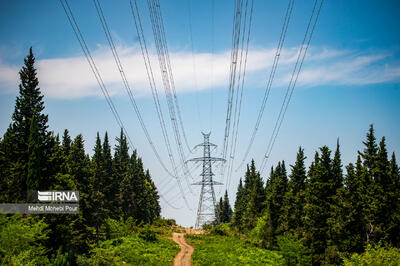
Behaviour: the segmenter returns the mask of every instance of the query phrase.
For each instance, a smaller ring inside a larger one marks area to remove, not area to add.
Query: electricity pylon
[[[202,162],[203,166],[202,175],[201,173],[202,180],[191,185],[201,185],[201,190],[199,203],[198,208],[196,221],[195,228],[199,228],[205,224],[210,223],[215,220],[216,201],[214,189],[214,185],[222,185],[222,183],[214,181],[213,180],[212,163],[219,161],[225,162],[225,159],[221,158],[211,157],[210,147],[216,147],[217,145],[209,142],[209,137],[211,133],[206,134],[202,132],[204,139],[203,143],[199,144],[194,147],[195,148],[202,146],[203,148],[203,157],[195,158],[189,160],[186,162]]]

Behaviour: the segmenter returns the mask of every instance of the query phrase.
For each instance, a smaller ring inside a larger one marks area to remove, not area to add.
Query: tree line
[[[90,248],[106,236],[107,232],[105,220],[110,219],[130,221],[136,224],[149,223],[160,217],[159,195],[149,171],[144,168],[142,160],[134,149],[130,154],[126,136],[121,129],[120,136],[116,138],[117,145],[112,150],[107,131],[102,140],[98,132],[92,157],[85,152],[83,135],[79,134],[73,140],[66,129],[61,137],[48,129],[48,117],[44,112],[44,103],[35,67],[35,58],[31,48],[28,55],[24,60],[24,65],[19,72],[20,81],[19,88],[11,123],[0,142],[0,202],[7,203],[23,203],[27,202],[27,191],[48,190],[78,190],[80,194],[79,207],[79,215],[33,215],[37,221],[47,224],[47,241],[42,240],[43,244],[47,249],[46,255],[54,254],[60,249],[67,251],[71,254],[80,254],[87,253]],[[16,218],[10,218],[10,223]]]
[[[395,247],[400,247],[400,183],[399,170],[394,152],[389,159],[384,136],[377,144],[373,124],[367,132],[363,151],[359,151],[356,162],[348,164],[343,172],[339,141],[334,152],[326,146],[321,147],[315,154],[310,166],[306,169],[304,150],[300,147],[297,153],[296,162],[291,166],[289,175],[284,161],[279,162],[275,167],[271,167],[269,177],[264,184],[262,177],[256,169],[254,159],[247,167],[243,182],[240,178],[234,205],[234,211],[231,221],[232,226],[240,233],[250,235],[256,231],[261,246],[270,249],[277,249],[277,237],[290,233],[298,237],[304,245],[309,248],[312,265],[328,264],[339,264],[343,255],[363,252],[369,244],[386,244]]]

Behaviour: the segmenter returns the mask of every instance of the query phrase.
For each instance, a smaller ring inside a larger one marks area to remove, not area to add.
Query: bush
[[[236,236],[221,236],[208,234],[210,235],[187,235],[187,239],[194,248],[194,252],[192,258],[193,265],[269,265],[284,265],[284,261],[281,255],[277,251],[273,251],[250,246],[243,240],[238,239]]]
[[[70,261],[72,261],[72,258],[68,252],[64,253],[63,254],[61,246],[58,250],[56,255],[53,260],[52,265],[55,266],[70,266]]]
[[[277,241],[280,251],[280,253],[283,257],[285,259],[286,265],[308,265],[310,261],[309,250],[302,243],[298,238],[297,234],[286,233],[277,237]]]
[[[155,220],[153,223],[154,226],[163,227],[167,227],[176,226],[176,221],[173,219],[165,219],[162,218]]]
[[[210,229],[211,234],[223,236],[227,236],[232,235],[229,225],[230,224],[224,223],[222,223]]]
[[[350,258],[343,257],[344,265],[348,266],[359,265],[377,265],[375,266],[382,265],[389,266],[400,265],[400,250],[396,248],[390,247],[386,247],[374,246],[368,245],[365,252],[361,254],[356,254],[358,253],[353,254]]]
[[[49,259],[45,256],[46,250],[42,243],[48,239],[47,234],[48,230],[47,229],[48,225],[43,220],[45,219],[37,219],[37,217],[29,216],[25,218],[21,215],[11,215],[13,216],[0,215],[0,265],[44,265],[49,264]]]
[[[118,256],[116,256],[112,250],[105,249],[101,248],[94,248],[91,252],[91,256],[88,258],[84,256],[78,256],[77,260],[77,264],[80,265],[98,265],[102,266],[111,265],[120,265],[122,261],[121,260]]]
[[[121,237],[126,235],[125,225],[124,224],[122,220],[119,221],[114,219],[108,218],[107,218],[104,225],[107,239],[111,239]]]
[[[153,242],[157,240],[157,237],[155,232],[149,225],[145,225],[145,227],[141,230],[140,230],[138,235],[139,237],[140,238],[146,241],[148,241]]]
[[[274,246],[272,227],[270,223],[270,216],[267,214],[257,219],[257,223],[255,227],[251,232],[250,234],[252,239],[251,238],[251,243],[255,245],[263,248],[272,249]]]
[[[178,245],[170,239],[170,235],[161,236],[157,241],[146,241],[136,235],[130,235],[130,236],[109,240],[101,241],[98,248],[94,248],[90,253],[90,257],[80,256],[78,259],[78,265],[120,265],[123,261],[128,265],[172,265],[173,259],[180,249]]]

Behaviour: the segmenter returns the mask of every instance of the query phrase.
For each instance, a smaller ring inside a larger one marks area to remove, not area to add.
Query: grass
[[[192,263],[195,265],[284,265],[284,260],[278,252],[263,249],[251,246],[249,244],[235,236],[204,235],[186,235],[188,241],[194,248],[194,252],[192,256]]]
[[[129,235],[116,238],[104,241],[101,242],[98,248],[92,249],[90,256],[88,258],[81,256],[78,260],[78,265],[158,265],[172,265],[174,257],[180,250],[179,245],[173,242],[169,230],[157,230],[157,239],[153,241],[145,240],[137,233],[133,233]]]

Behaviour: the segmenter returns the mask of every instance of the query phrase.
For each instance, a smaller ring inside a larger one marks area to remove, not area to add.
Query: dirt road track
[[[194,250],[194,248],[188,244],[185,238],[185,233],[173,233],[172,237],[174,242],[178,243],[181,248],[181,250],[176,256],[174,260],[174,266],[188,266],[192,265],[191,262],[191,256]]]

